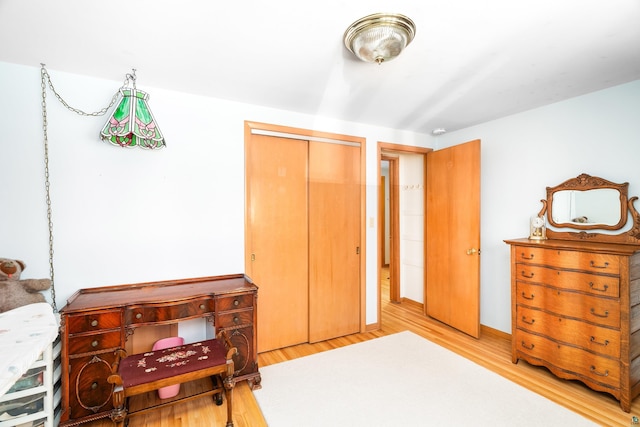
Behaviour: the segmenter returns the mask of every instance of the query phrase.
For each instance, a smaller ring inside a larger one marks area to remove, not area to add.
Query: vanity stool
[[[116,350],[116,359],[112,367],[112,373],[106,380],[114,385],[113,396],[113,408],[110,417],[117,427],[122,427],[127,424],[129,417],[141,414],[167,406],[205,396],[214,396],[218,405],[222,405],[222,394],[224,390],[227,403],[227,418],[226,427],[233,427],[232,414],[232,392],[235,384],[233,356],[237,353],[237,349],[233,347],[225,332],[221,331],[217,338],[170,348],[127,356],[125,350],[121,349]],[[204,378],[211,377],[213,382],[213,389],[132,412],[128,410],[128,398],[164,387]]]

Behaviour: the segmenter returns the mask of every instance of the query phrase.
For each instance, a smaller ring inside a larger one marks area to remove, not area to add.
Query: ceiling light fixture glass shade
[[[399,14],[376,13],[357,20],[344,33],[344,45],[361,60],[367,62],[375,62],[379,64],[392,60],[398,56],[406,46],[410,44],[414,37],[416,30],[414,22],[406,16]]]

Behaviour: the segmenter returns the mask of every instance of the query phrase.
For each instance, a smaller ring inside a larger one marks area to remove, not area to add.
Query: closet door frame
[[[359,144],[360,148],[360,262],[359,268],[360,272],[360,332],[364,332],[366,328],[366,139],[362,137],[340,134],[319,131],[251,121],[245,121],[244,129],[245,151],[253,134],[268,135],[320,142],[333,143]],[[246,211],[248,206],[245,206],[245,267],[249,266],[251,262],[250,240],[249,229],[249,217]],[[247,182],[245,182],[245,195],[247,192]]]

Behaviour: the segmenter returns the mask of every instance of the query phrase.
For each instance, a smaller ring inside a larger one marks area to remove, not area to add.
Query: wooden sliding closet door
[[[359,332],[360,312],[360,247],[360,146],[356,146],[310,141],[309,146],[309,342],[315,342]]]
[[[246,151],[246,234],[247,251],[246,274],[259,286],[258,297],[258,328],[257,343],[259,352],[271,350],[301,343],[308,341],[308,245],[307,180],[307,141],[259,135],[252,135]]]

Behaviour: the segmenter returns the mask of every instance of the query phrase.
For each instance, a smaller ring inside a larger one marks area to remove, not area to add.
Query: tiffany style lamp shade
[[[122,98],[119,104],[105,125],[101,132],[101,138],[115,145],[126,147],[133,147],[138,146],[142,148],[151,149],[161,148],[166,145],[164,138],[147,104],[148,93],[135,89],[120,89]]]

